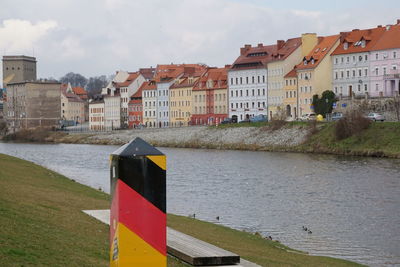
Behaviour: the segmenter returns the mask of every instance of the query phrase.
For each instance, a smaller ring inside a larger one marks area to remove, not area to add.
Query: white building
[[[229,117],[237,116],[238,122],[260,114],[267,115],[267,72],[266,63],[271,59],[272,55],[276,49],[276,45],[267,46],[263,46],[263,44],[258,44],[257,48],[250,45],[245,45],[240,51],[240,55],[232,65],[231,69],[228,72],[228,83],[229,87],[228,91],[229,103]]]
[[[143,124],[147,127],[153,128],[156,127],[157,117],[157,87],[155,81],[151,81],[146,83],[148,84],[143,88],[142,93],[143,115]]]

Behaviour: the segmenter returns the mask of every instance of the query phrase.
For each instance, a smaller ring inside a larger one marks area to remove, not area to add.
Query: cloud
[[[0,25],[0,48],[2,52],[6,50],[6,53],[22,53],[27,50],[32,51],[34,44],[44,37],[53,29],[57,28],[57,22],[53,20],[40,21],[33,25],[29,20],[9,19],[3,21],[2,25]]]

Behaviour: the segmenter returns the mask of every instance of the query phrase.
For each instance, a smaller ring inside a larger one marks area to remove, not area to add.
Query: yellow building
[[[297,75],[296,70],[294,67],[289,73],[285,75],[284,80],[284,97],[283,104],[285,108],[286,112],[286,116],[291,120],[295,120],[298,116],[298,97],[297,90],[298,92],[297,81]]]
[[[296,66],[298,85],[298,105],[299,116],[313,112],[312,99],[315,94],[321,95],[324,90],[332,90],[332,61],[330,55],[339,44],[339,35],[331,35],[333,36],[319,37],[318,43],[307,56],[304,57],[301,63]]]
[[[315,33],[307,33],[298,38],[293,38],[286,41],[277,41],[277,50],[273,60],[269,62],[267,66],[268,70],[268,114],[271,119],[279,110],[284,108],[285,90],[285,80],[284,76],[293,69],[293,67],[301,61],[312,49],[316,45],[318,41],[317,37]]]
[[[199,77],[187,76],[177,79],[170,87],[170,100],[169,98],[170,106],[170,110],[169,123],[170,127],[188,126],[190,123],[192,111],[192,89]]]

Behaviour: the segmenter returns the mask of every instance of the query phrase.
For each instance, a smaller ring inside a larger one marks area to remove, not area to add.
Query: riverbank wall
[[[8,138],[4,141],[12,141],[66,143],[95,144],[110,145],[123,145],[138,136],[154,146],[165,147],[215,149],[262,151],[289,152],[315,153],[357,156],[400,158],[400,123],[394,122],[373,122],[367,129],[356,135],[338,141],[335,136],[335,123],[304,123],[295,122],[276,125],[270,123],[258,125],[224,125],[216,127],[198,126],[175,128],[137,129],[108,132],[64,133],[39,130],[40,134],[34,131]]]

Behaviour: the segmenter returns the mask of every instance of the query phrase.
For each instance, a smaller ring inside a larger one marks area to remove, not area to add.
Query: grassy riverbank
[[[77,183],[59,174],[29,162],[12,157],[0,154],[0,226],[0,261],[2,266],[108,266],[108,226],[84,214],[81,210],[86,209],[105,209],[109,207],[109,195]],[[168,225],[176,229],[237,253],[243,257],[264,266],[356,266],[357,264],[342,260],[331,258],[310,256],[290,249],[276,242],[264,239],[260,236],[230,229],[225,227],[180,216],[168,215]],[[168,258],[168,265],[173,267],[186,266],[175,259]]]

